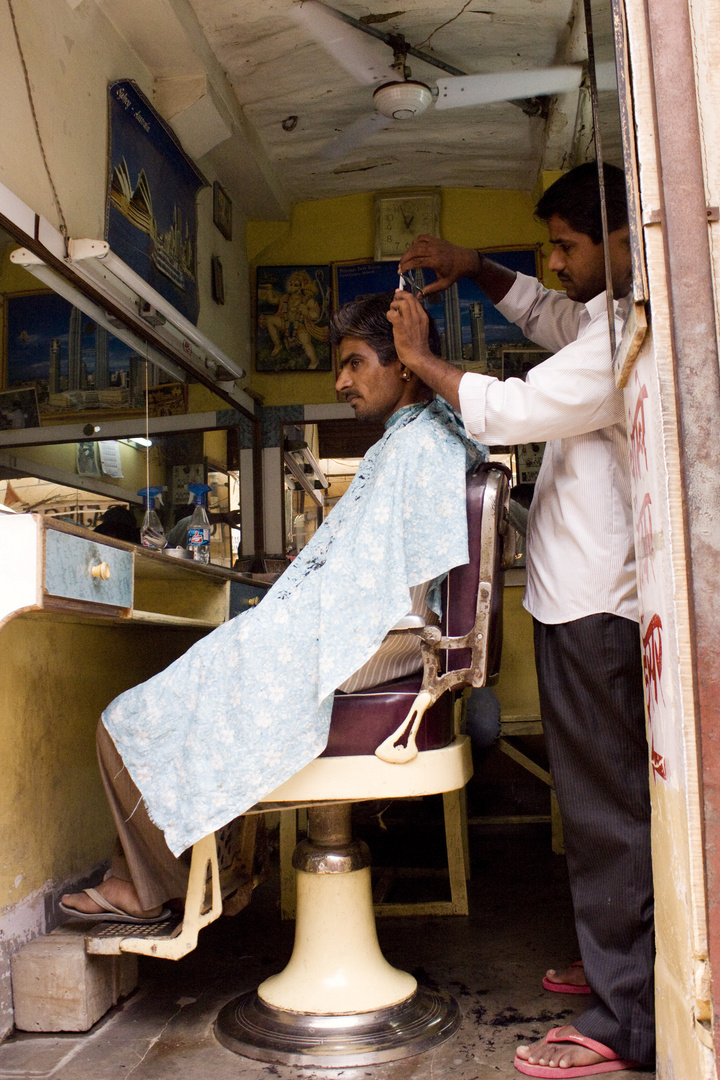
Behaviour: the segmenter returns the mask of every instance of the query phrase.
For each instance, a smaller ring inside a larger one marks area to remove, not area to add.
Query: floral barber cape
[[[102,718],[129,772],[144,797],[152,820],[163,830],[170,849],[177,854],[262,799],[321,753],[327,742],[334,690],[372,656],[387,633],[410,608],[409,587],[443,577],[450,568],[468,561],[465,472],[487,456],[484,447],[466,438],[460,417],[440,398],[432,403],[407,406],[389,418],[384,436],[366,454],[348,491],[297,558],[258,605],[219,627],[158,675],[117,697]],[[428,603],[437,608],[437,590],[430,590]]]

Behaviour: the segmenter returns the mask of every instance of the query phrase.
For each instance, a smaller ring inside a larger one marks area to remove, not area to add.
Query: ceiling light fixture
[[[402,120],[411,119],[425,112],[431,103],[433,95],[429,87],[422,83],[412,80],[382,84],[374,93],[373,98],[375,108],[383,115],[391,119]]]
[[[145,311],[164,317],[166,328],[203,353],[205,358],[210,358],[230,372],[235,379],[242,379],[248,373],[219,349],[169,302],[111,250],[106,241],[83,238],[68,240],[69,261],[79,270],[85,270],[96,283],[110,284],[113,277],[118,280],[147,304]]]

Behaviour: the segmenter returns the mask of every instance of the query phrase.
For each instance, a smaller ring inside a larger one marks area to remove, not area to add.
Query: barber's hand
[[[394,295],[387,317],[393,327],[394,344],[399,360],[411,370],[414,370],[413,358],[432,357],[428,344],[429,324],[428,315],[418,299],[409,292],[397,290]]]
[[[399,267],[400,272],[421,268],[434,270],[438,279],[423,288],[424,295],[429,295],[445,290],[462,277],[474,278],[480,267],[480,258],[477,251],[457,246],[438,238],[420,235],[400,260]]]

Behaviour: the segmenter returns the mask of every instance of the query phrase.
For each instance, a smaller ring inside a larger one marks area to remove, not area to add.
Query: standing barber
[[[549,1076],[553,1071],[594,1066],[593,1073],[654,1062],[653,975],[654,949],[649,782],[635,570],[628,446],[622,393],[615,385],[610,350],[597,166],[589,162],[562,176],[540,199],[535,213],[547,223],[553,251],[548,266],[558,274],[566,293],[544,289],[537,280],[499,266],[477,252],[421,236],[402,259],[400,269],[431,268],[438,277],[424,292],[442,291],[463,276],[476,282],[509,320],[518,324],[526,336],[555,354],[530,371],[525,382],[463,372],[430,354],[426,344],[426,312],[409,292],[397,292],[388,313],[400,361],[461,411],[468,433],[489,445],[548,441],[528,521],[526,607],[533,617],[542,720],[563,823],[578,938],[592,998],[576,1024],[557,1029],[530,1046],[519,1046],[515,1066],[530,1075]],[[606,165],[604,171],[614,298],[625,297],[632,283],[624,176],[620,170]]]

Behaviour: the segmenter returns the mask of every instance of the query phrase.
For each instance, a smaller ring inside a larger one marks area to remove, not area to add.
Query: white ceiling
[[[504,103],[441,111],[433,109],[413,120],[395,122],[336,161],[322,158],[323,147],[360,117],[372,112],[372,86],[359,85],[291,16],[297,0],[122,0],[95,0],[146,62],[156,79],[158,107],[168,119],[200,93],[209,92],[230,137],[226,138],[207,154],[219,176],[241,197],[250,217],[282,217],[295,201],[402,186],[445,186],[532,189],[540,169],[568,167],[587,154],[587,94],[577,92],[542,101],[546,115],[528,116],[518,104]],[[332,0],[335,6],[357,19],[369,21],[383,31],[403,34],[410,44],[470,74],[539,68],[585,60],[584,23],[574,12],[583,5],[574,0],[471,0],[460,14],[464,0]],[[607,51],[609,0],[597,0],[596,43]],[[412,76],[433,86],[442,72],[411,57]],[[392,61],[392,50],[357,31],[358,37]],[[282,122],[292,116],[298,117],[294,130],[284,131]]]

